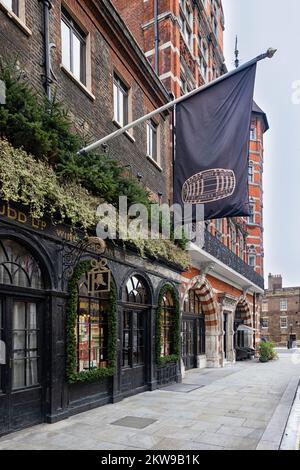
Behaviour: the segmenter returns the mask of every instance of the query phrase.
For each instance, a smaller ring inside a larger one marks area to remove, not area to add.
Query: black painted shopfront
[[[205,318],[202,309],[200,297],[195,290],[191,289],[188,293],[184,303],[184,308],[182,320],[182,358],[184,365],[187,370],[197,367],[197,357],[205,354]]]
[[[76,413],[109,403],[118,401],[127,396],[146,390],[152,390],[163,384],[180,380],[179,360],[158,364],[156,330],[161,310],[161,355],[171,354],[170,347],[173,309],[166,315],[166,295],[163,304],[158,305],[160,293],[166,285],[176,293],[180,277],[180,270],[174,266],[161,265],[155,261],[141,260],[135,252],[124,252],[124,248],[107,246],[105,252],[99,255],[94,236],[91,243],[86,243],[66,226],[53,226],[47,221],[42,223],[35,221],[21,208],[14,208],[9,211],[2,208],[0,223],[0,435],[42,422],[54,422]],[[110,290],[100,288],[106,284],[105,272],[98,275],[97,282],[98,291],[90,291],[90,277],[96,273],[91,260],[104,265],[110,276]],[[112,309],[112,294],[115,294],[115,305]]]

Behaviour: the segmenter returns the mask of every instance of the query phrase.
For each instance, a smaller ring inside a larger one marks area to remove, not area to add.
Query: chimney
[[[282,289],[282,283],[283,285],[282,279],[282,275],[273,275],[270,273],[268,277],[268,290],[271,290]]]

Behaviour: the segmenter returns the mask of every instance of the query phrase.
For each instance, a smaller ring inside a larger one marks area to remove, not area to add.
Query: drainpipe
[[[155,64],[154,68],[157,75],[158,75],[159,71],[159,40],[158,21],[158,0],[154,0],[154,31],[155,39],[154,37],[155,47]]]
[[[50,12],[52,5],[49,0],[39,0],[43,5],[43,27],[44,49],[44,60],[45,74],[43,75],[44,81],[44,86],[48,99],[51,100],[51,85],[52,81],[51,76],[51,65],[50,50],[49,27]]]
[[[254,330],[256,330],[256,298],[256,294],[254,291],[253,296],[253,326]],[[256,344],[256,332],[257,331],[253,331],[253,346],[255,350]]]

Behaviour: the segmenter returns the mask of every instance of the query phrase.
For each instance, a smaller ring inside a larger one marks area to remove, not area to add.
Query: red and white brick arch
[[[239,310],[240,314],[241,312],[241,317],[244,322],[244,325],[251,327],[253,326],[252,323],[252,319],[251,310],[248,302],[246,298],[243,295],[238,301],[236,306],[236,310]]]
[[[188,292],[192,289],[196,291],[200,298],[205,319],[205,323],[206,331],[205,329],[206,345],[206,361],[207,367],[221,367],[220,352],[222,330],[221,332],[220,317],[221,311],[215,294],[211,285],[204,275],[199,275],[182,284],[180,293],[181,307],[181,311],[183,312],[184,301]]]

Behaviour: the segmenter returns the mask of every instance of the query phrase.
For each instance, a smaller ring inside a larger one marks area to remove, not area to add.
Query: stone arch
[[[183,310],[184,301],[186,296],[191,289],[195,290],[200,298],[205,318],[205,324],[207,332],[213,334],[219,334],[219,313],[220,311],[218,302],[214,293],[211,285],[205,276],[197,276],[188,282],[184,284],[184,287],[181,292],[181,310]]]
[[[240,312],[241,318],[244,322],[244,325],[251,327],[252,327],[252,317],[250,307],[248,302],[246,298],[245,297],[241,297],[238,301],[236,307],[236,311]]]

